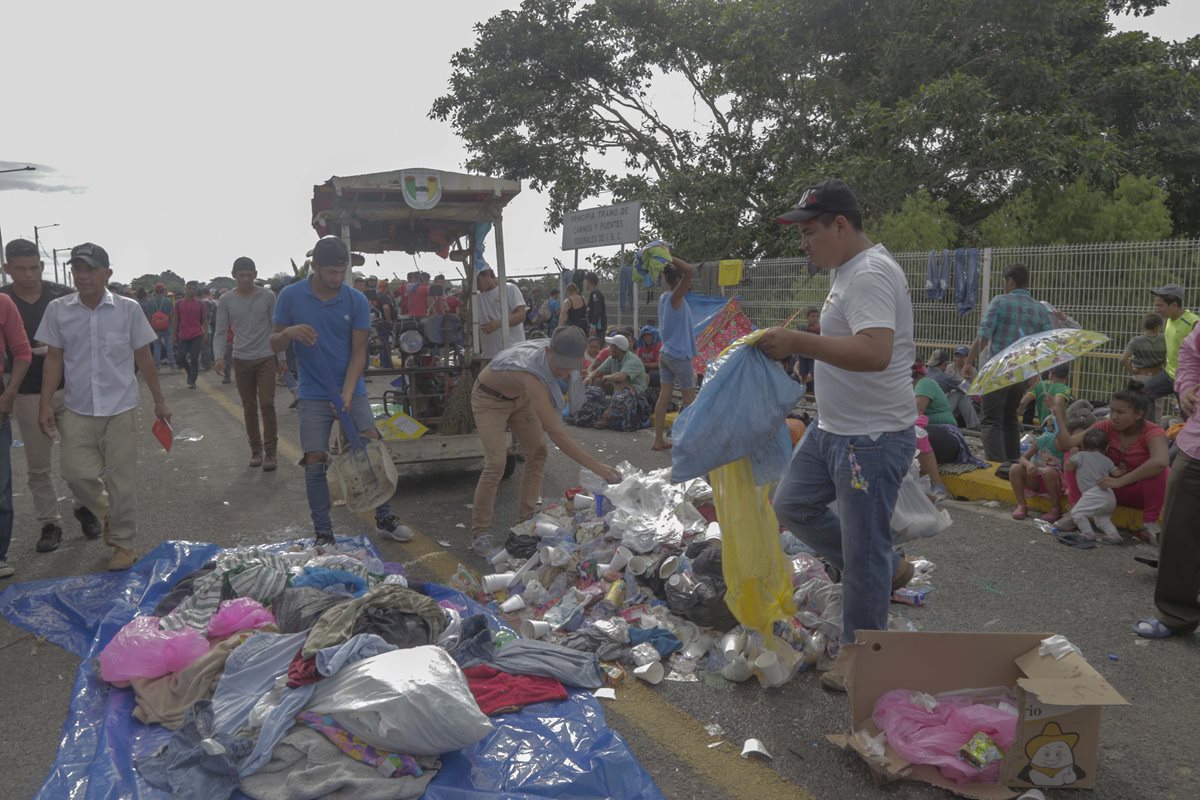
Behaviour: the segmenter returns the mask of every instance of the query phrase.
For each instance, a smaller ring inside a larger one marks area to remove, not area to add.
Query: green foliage
[[[231,289],[236,288],[236,280],[228,275],[215,277],[209,280],[207,287],[212,290]]]
[[[1165,238],[1172,233],[1172,222],[1166,192],[1150,178],[1126,176],[1111,192],[1092,188],[1082,178],[1060,191],[1044,191],[1036,199],[1030,191],[1022,192],[980,223],[980,242],[992,246],[1010,246],[1026,244],[1054,244],[1126,241],[1150,241]]]
[[[170,269],[166,269],[159,274],[145,274],[136,278],[130,283],[130,287],[134,289],[145,288],[148,292],[152,291],[156,283],[161,282],[165,284],[168,290],[180,294],[184,291],[185,280]]]
[[[867,0],[525,0],[517,11],[504,11],[476,27],[477,40],[454,56],[449,89],[432,106],[431,117],[449,121],[469,149],[468,169],[525,180],[549,195],[548,229],[590,197],[611,190],[614,200],[640,199],[645,227],[671,241],[685,259],[794,255],[797,244],[774,221],[807,184],[830,175],[841,177],[857,190],[872,230],[883,230],[889,216],[917,214],[904,203],[921,187],[954,224],[952,245],[983,238],[981,220],[1010,238],[1016,228],[994,214],[1027,211],[1017,200],[1065,191],[1078,203],[1062,224],[1075,228],[1092,191],[1112,192],[1126,175],[1157,175],[1177,232],[1200,234],[1200,154],[1200,37],[1174,44],[1139,34],[1114,34],[1107,13],[1145,14],[1166,3],[1158,0],[892,0],[885,11]],[[668,120],[653,96],[689,94],[693,108],[687,119]],[[941,223],[909,232],[939,242],[946,229]],[[1075,197],[1078,180],[1087,191]]]
[[[957,223],[948,212],[948,201],[934,199],[923,189],[903,200],[898,210],[883,215],[877,226],[868,226],[868,233],[872,240],[883,244],[892,252],[901,252],[946,249],[958,239]]]

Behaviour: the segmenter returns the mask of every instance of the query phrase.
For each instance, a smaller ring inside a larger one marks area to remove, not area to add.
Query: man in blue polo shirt
[[[274,311],[274,332],[270,339],[272,352],[282,352],[295,341],[299,378],[297,393],[307,497],[318,546],[335,544],[330,515],[331,499],[327,478],[328,442],[337,415],[325,376],[326,364],[341,394],[337,398],[363,436],[379,439],[362,377],[371,322],[368,300],[363,293],[344,284],[350,258],[347,246],[339,237],[327,236],[319,240],[312,252],[312,271],[308,279],[291,284],[280,292]],[[414,534],[393,515],[387,502],[375,511],[377,533],[398,541],[408,541]]]

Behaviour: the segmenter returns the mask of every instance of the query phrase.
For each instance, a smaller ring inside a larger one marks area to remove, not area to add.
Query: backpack
[[[167,331],[170,326],[170,318],[168,314],[162,310],[162,300],[156,297],[155,302],[156,310],[150,315],[149,320],[151,326],[156,332]]]

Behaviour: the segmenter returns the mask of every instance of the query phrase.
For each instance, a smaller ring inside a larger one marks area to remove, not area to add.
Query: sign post
[[[566,214],[563,221],[563,250],[576,250],[637,243],[640,232],[640,202],[635,201],[596,208],[580,210]]]

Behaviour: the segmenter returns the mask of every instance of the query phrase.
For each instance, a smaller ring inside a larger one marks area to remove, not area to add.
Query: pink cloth
[[[1193,330],[1182,342],[1179,353],[1179,362],[1175,378],[1175,391],[1181,397],[1194,386],[1200,383],[1200,326],[1196,326]],[[1200,459],[1200,411],[1192,415],[1177,436],[1176,442],[1180,450],[1193,459]]]
[[[13,300],[7,294],[0,294],[0,353],[4,352],[6,348],[12,352],[14,361],[23,361],[30,364],[32,358],[32,350],[19,312]]]

